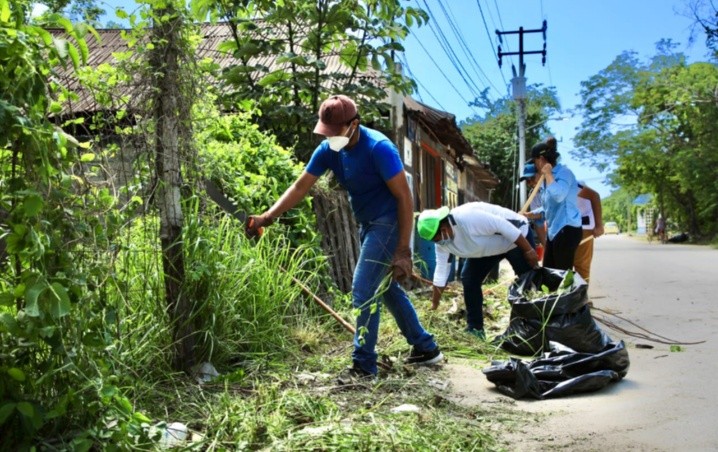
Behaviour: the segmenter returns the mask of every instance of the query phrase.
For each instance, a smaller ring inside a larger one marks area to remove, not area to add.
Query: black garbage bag
[[[547,350],[550,341],[558,342],[578,352],[595,353],[604,350],[611,340],[597,325],[590,314],[587,295],[587,284],[579,275],[569,271],[546,268],[541,268],[529,271],[519,276],[509,289],[508,299],[511,306],[511,314],[509,324],[505,332],[494,339],[494,343],[510,353],[525,356],[536,356]]]
[[[667,242],[672,243],[683,243],[689,240],[689,238],[688,234],[687,234],[683,232],[683,233],[678,234],[671,237],[667,240]]]
[[[629,365],[628,355],[624,343],[622,341],[609,343],[605,349],[598,353],[579,353],[561,344],[550,342],[551,351],[543,357],[527,363],[517,358],[512,358],[508,361],[492,363],[492,367],[482,369],[488,380],[495,384],[500,392],[515,399],[530,397],[541,399],[551,398],[596,391],[603,388],[612,382],[618,381],[626,375]]]

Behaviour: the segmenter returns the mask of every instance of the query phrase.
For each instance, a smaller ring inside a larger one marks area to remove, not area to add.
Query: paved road
[[[596,241],[589,297],[596,307],[621,315],[662,336],[681,342],[707,341],[703,344],[682,346],[682,351],[671,351],[671,346],[636,338],[599,325],[613,340],[622,339],[627,343],[631,365],[624,380],[595,393],[542,401],[522,400],[515,403],[518,409],[543,415],[537,423],[532,415],[516,432],[506,432],[509,450],[528,451],[561,449],[575,451],[653,450],[662,451],[718,451],[718,299],[718,250],[693,245],[648,243],[622,235],[603,236]],[[482,405],[503,398],[479,373],[466,367],[456,366],[452,380],[462,403]],[[640,331],[636,327],[595,310],[594,319],[604,316],[631,330]],[[636,344],[653,345],[652,349],[636,348]]]
[[[718,250],[694,245],[647,243],[628,236],[603,236],[596,241],[589,296],[597,307],[615,312],[662,336],[681,342],[707,341],[703,344],[682,346],[683,351],[673,353],[670,346],[639,339],[619,333],[599,324],[612,338],[625,340],[629,348],[631,366],[625,379],[602,392],[583,396],[530,403],[530,411],[558,410],[563,413],[554,419],[577,430],[579,441],[572,444],[571,449],[700,451],[718,450],[718,281]],[[654,345],[653,349],[635,348],[636,343]],[[640,331],[635,327],[619,321],[622,326],[634,331]],[[594,310],[596,318],[606,315]]]

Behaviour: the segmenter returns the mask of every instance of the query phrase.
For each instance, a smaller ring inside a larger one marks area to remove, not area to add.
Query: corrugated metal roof
[[[495,188],[499,183],[499,179],[490,169],[476,158],[472,147],[459,128],[456,123],[456,116],[450,113],[436,109],[406,96],[403,101],[408,116],[416,121],[433,135],[442,144],[454,152],[453,157],[461,161],[483,183],[489,188]]]
[[[473,149],[456,124],[456,118],[453,114],[432,108],[407,96],[403,101],[408,115],[414,119],[454,153],[453,157],[461,157],[465,165],[483,182],[490,188],[498,184],[498,180],[494,174],[474,157]],[[202,40],[197,49],[197,59],[210,58],[223,69],[242,62],[230,53],[219,49],[221,44],[234,39],[231,28],[225,23],[214,24],[206,23],[201,25]],[[130,50],[123,36],[128,30],[114,29],[98,29],[99,41],[89,35],[87,42],[89,53],[88,65],[94,69],[105,63],[115,67],[119,62],[115,55]],[[63,116],[87,115],[105,109],[99,106],[91,92],[80,84],[73,69],[58,67],[55,72],[62,85],[78,94],[78,100],[68,102],[64,105]],[[114,94],[117,100],[123,96],[128,103],[108,109],[127,108],[143,103],[143,92],[152,88],[138,82],[120,86]],[[323,61],[325,67],[322,72],[350,75],[351,69],[342,63],[338,54],[324,56]],[[270,71],[289,69],[291,63],[278,63],[276,58],[268,55],[252,59],[247,64],[264,66]],[[355,78],[362,79],[371,79],[373,83],[383,86],[383,75],[371,68],[366,68]],[[66,37],[63,29],[48,30],[54,35]],[[326,90],[331,92],[337,88],[327,81]],[[252,31],[257,37],[261,37],[262,29],[259,27]],[[281,37],[272,35],[270,39],[281,39]]]
[[[198,59],[211,58],[221,69],[242,63],[229,52],[220,50],[220,45],[233,39],[232,30],[227,23],[212,24],[206,23],[201,25],[202,42],[198,45],[196,55]],[[99,29],[100,42],[88,35],[87,41],[89,52],[88,66],[96,68],[102,64],[118,65],[118,61],[114,54],[130,50],[122,35],[128,30],[112,29]],[[57,67],[56,72],[58,81],[79,96],[79,100],[67,103],[62,114],[68,115],[89,114],[103,109],[96,102],[91,92],[81,86],[72,68]],[[351,76],[351,69],[341,62],[339,54],[324,55],[322,61],[325,66],[321,72]],[[278,70],[290,69],[290,62],[279,63],[273,56],[263,55],[249,60],[248,65],[264,66],[271,72]],[[375,85],[384,86],[382,74],[370,67],[355,76],[358,81],[370,79]],[[137,94],[137,89],[148,89],[139,85],[119,87],[119,94],[131,94],[130,104],[142,102]],[[67,38],[63,29],[50,29],[50,34]],[[336,82],[326,81],[326,91],[333,91],[337,89]],[[257,73],[253,77],[257,79],[265,74]],[[281,36],[272,36],[273,39],[281,39]]]

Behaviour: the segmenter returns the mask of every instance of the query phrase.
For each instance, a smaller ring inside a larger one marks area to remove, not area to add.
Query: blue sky
[[[405,59],[410,73],[420,84],[414,97],[430,105],[455,114],[459,122],[481,111],[466,105],[474,97],[472,90],[489,86],[491,99],[510,95],[511,63],[517,64],[517,57],[505,57],[500,70],[495,55],[498,43],[495,30],[539,29],[544,18],[547,22],[547,64],[542,67],[540,54],[525,56],[527,84],[541,83],[547,86],[555,86],[563,109],[570,109],[579,102],[580,84],[610,64],[617,55],[627,50],[635,50],[642,59],[655,55],[655,42],[667,37],[680,44],[678,49],[687,55],[690,62],[708,60],[705,38],[700,29],[693,30],[695,42],[689,43],[694,22],[688,15],[689,0],[409,0],[406,4],[432,10],[434,29],[427,25],[413,31],[406,43]],[[548,125],[559,140],[559,148],[564,160],[579,178],[584,180],[604,197],[608,196],[613,188],[603,183],[604,175],[571,157],[568,152],[573,146],[573,135],[582,118],[575,117],[558,121],[550,121]],[[465,82],[441,46],[439,29],[470,76]],[[524,50],[540,50],[543,46],[543,39],[540,33],[525,35]],[[518,51],[518,35],[504,36],[503,51]],[[446,16],[450,18],[470,53],[461,46]],[[478,5],[484,12],[483,19]]]

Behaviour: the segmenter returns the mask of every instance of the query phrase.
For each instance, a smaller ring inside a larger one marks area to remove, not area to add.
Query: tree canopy
[[[517,106],[513,100],[505,98],[492,102],[484,98],[479,105],[487,111],[483,117],[475,117],[461,124],[463,133],[471,144],[481,162],[489,164],[491,169],[501,180],[490,201],[504,206],[516,207],[516,187],[520,176],[518,167]],[[545,122],[559,114],[561,108],[554,88],[535,85],[529,87],[526,112],[526,145],[527,149],[550,133]]]
[[[357,100],[362,117],[369,121],[381,121],[388,111],[386,100],[387,87],[402,93],[412,92],[413,82],[402,75],[400,68],[394,62],[394,54],[403,50],[401,42],[408,34],[411,26],[423,24],[428,18],[422,10],[405,6],[398,0],[374,0],[363,2],[351,0],[297,0],[290,2],[277,2],[273,0],[227,0],[223,1],[195,0],[191,5],[197,17],[208,15],[214,20],[226,21],[231,28],[232,38],[221,47],[223,51],[231,52],[239,62],[224,69],[223,77],[230,87],[222,94],[227,106],[250,99],[255,101],[262,114],[256,118],[261,127],[272,132],[283,146],[296,148],[297,157],[306,161],[317,141],[312,133],[319,105],[328,94],[338,92],[350,95]]]
[[[718,177],[716,143],[718,136],[718,69],[715,64],[703,62],[688,64],[684,55],[675,51],[676,44],[666,40],[657,43],[657,54],[647,61],[641,61],[634,52],[626,52],[618,56],[610,65],[582,84],[580,110],[585,118],[575,139],[575,155],[604,170],[610,163],[616,166],[611,180],[635,195],[642,193],[655,193],[658,210],[694,236],[713,237],[718,231],[716,220],[718,216]]]

